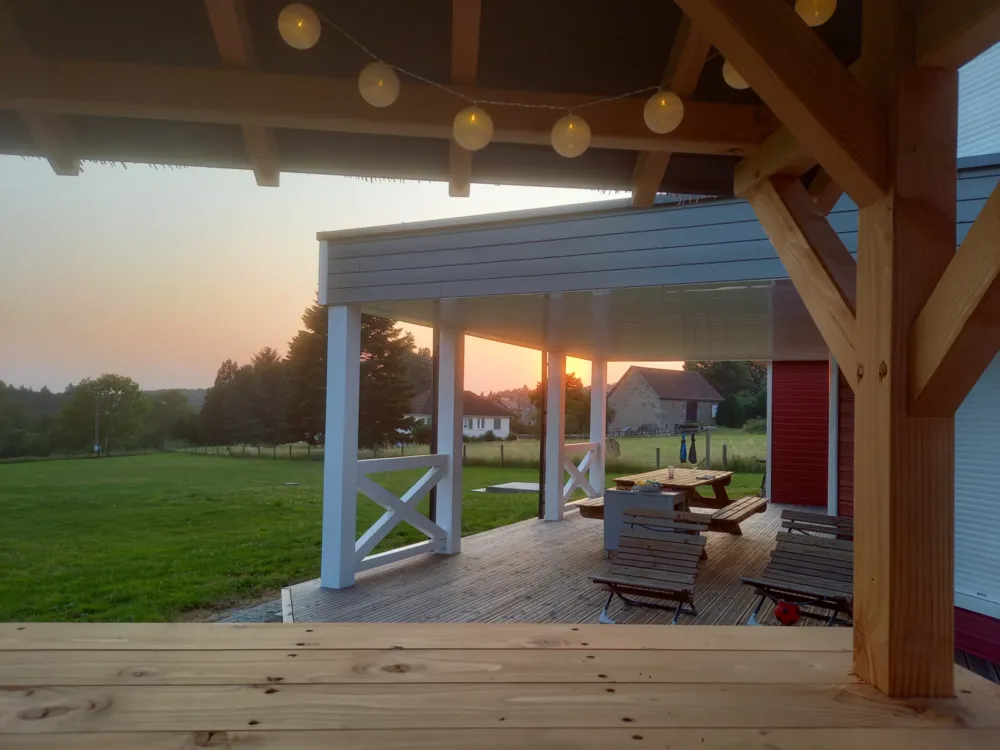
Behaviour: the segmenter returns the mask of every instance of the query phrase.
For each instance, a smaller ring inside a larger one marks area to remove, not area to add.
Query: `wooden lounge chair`
[[[600,623],[614,624],[607,610],[616,596],[627,606],[644,606],[675,611],[671,624],[676,624],[682,612],[698,615],[693,602],[693,590],[699,561],[702,556],[706,540],[702,533],[709,526],[704,516],[676,511],[630,508],[624,512],[624,527],[608,575],[592,577],[594,582],[606,586],[610,591],[600,616]],[[634,596],[670,601],[674,604],[664,604],[635,600]]]
[[[853,521],[847,518],[817,515],[787,510],[782,513],[782,530],[777,535],[776,546],[759,578],[741,578],[742,583],[753,587],[760,596],[747,624],[757,625],[759,612],[765,601],[786,602],[827,610],[830,614],[824,615],[802,609],[800,613],[803,617],[825,620],[828,626],[852,624],[853,600]]]

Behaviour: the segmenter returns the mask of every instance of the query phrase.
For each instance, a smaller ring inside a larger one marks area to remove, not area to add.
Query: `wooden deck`
[[[876,748],[880,750],[994,750],[1000,746],[1000,688],[957,666],[955,699],[891,700],[852,677],[852,635],[849,629],[792,628],[620,626],[553,624],[295,624],[265,625],[173,624],[0,624],[0,746],[6,750],[240,750],[387,750],[494,749],[605,750],[622,747],[715,750],[834,750]]]
[[[412,559],[360,574],[354,588],[339,591],[320,588],[318,578],[285,589],[291,619],[297,622],[529,622],[596,623],[608,592],[590,581],[592,576],[608,574],[611,565],[603,553],[603,522],[584,518],[571,511],[562,522],[526,521],[464,538],[462,554],[452,557],[434,556]],[[780,525],[780,507],[776,506],[743,522],[743,536],[708,533],[708,554],[697,579],[695,599],[698,617],[682,617],[681,624],[734,625],[746,622],[754,599],[753,591],[739,583],[739,577],[756,575],[765,565]],[[616,621],[631,623],[667,623],[673,615],[643,607],[614,613]]]

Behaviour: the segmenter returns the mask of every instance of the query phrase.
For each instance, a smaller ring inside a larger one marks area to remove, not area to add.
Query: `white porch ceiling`
[[[562,293],[492,296],[439,300],[408,300],[362,304],[362,310],[410,323],[431,326],[438,322],[463,329],[470,335],[532,348],[560,351],[586,360],[598,356],[611,361],[648,361],[718,359],[827,359],[828,351],[800,299],[787,280],[706,285],[665,286]]]

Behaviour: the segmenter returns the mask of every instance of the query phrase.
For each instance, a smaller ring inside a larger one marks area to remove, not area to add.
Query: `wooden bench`
[[[586,498],[579,500],[569,502],[565,505],[578,508],[581,516],[585,518],[602,520],[604,517],[604,497],[598,498]]]
[[[733,502],[709,515],[703,514],[709,518],[708,530],[727,533],[735,535],[742,535],[740,523],[756,513],[762,513],[766,511],[768,500],[762,497],[751,496]]]
[[[853,540],[854,536],[853,525],[853,518],[842,516],[832,516],[801,511],[785,510],[782,514],[782,528],[794,532],[798,532],[802,534],[832,536],[838,539],[847,540]]]
[[[827,610],[830,615],[822,615],[802,610],[802,616],[818,619],[825,619],[828,625],[851,623],[853,610],[853,540],[784,530],[777,534],[776,545],[766,566],[759,576],[754,578],[741,578],[742,583],[754,587],[760,598],[750,618],[749,624],[757,624],[757,614],[766,600],[791,602]],[[784,511],[783,519],[794,521],[784,515],[795,511]],[[838,527],[834,524],[834,534]]]
[[[626,528],[622,533],[609,574],[592,578],[593,582],[606,586],[610,592],[600,616],[600,623],[614,624],[607,610],[616,595],[627,606],[643,606],[661,609],[675,609],[671,624],[675,624],[683,611],[697,616],[693,601],[693,592],[698,564],[704,550],[706,540],[700,533],[708,528],[703,515],[673,511],[632,508],[624,513]],[[675,602],[670,605],[635,600],[629,596],[638,596]]]

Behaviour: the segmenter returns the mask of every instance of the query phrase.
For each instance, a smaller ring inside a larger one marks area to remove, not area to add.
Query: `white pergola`
[[[462,492],[462,394],[464,383],[465,334],[540,349],[547,373],[545,440],[544,520],[562,520],[567,499],[578,488],[591,498],[601,496],[605,485],[607,362],[694,359],[828,359],[829,352],[747,204],[730,200],[683,205],[661,204],[641,213],[619,201],[583,207],[320,234],[320,302],[329,306],[328,372],[321,584],[328,588],[351,587],[358,572],[426,553],[455,554],[461,550]],[[376,314],[435,328],[439,337],[437,453],[426,455],[358,460],[358,421],[361,313]],[[591,422],[588,442],[565,443],[565,367],[567,355],[591,360]],[[409,523],[428,537],[425,541],[376,555],[371,552],[397,523]],[[369,478],[372,473],[418,469],[425,474],[398,498]],[[355,538],[357,493],[361,492],[386,510],[362,536]],[[437,486],[436,518],[427,519],[414,506]],[[849,226],[851,206],[846,202],[831,219]],[[602,264],[631,269],[625,273],[601,269]],[[725,244],[704,244],[714,238],[725,238]]]

